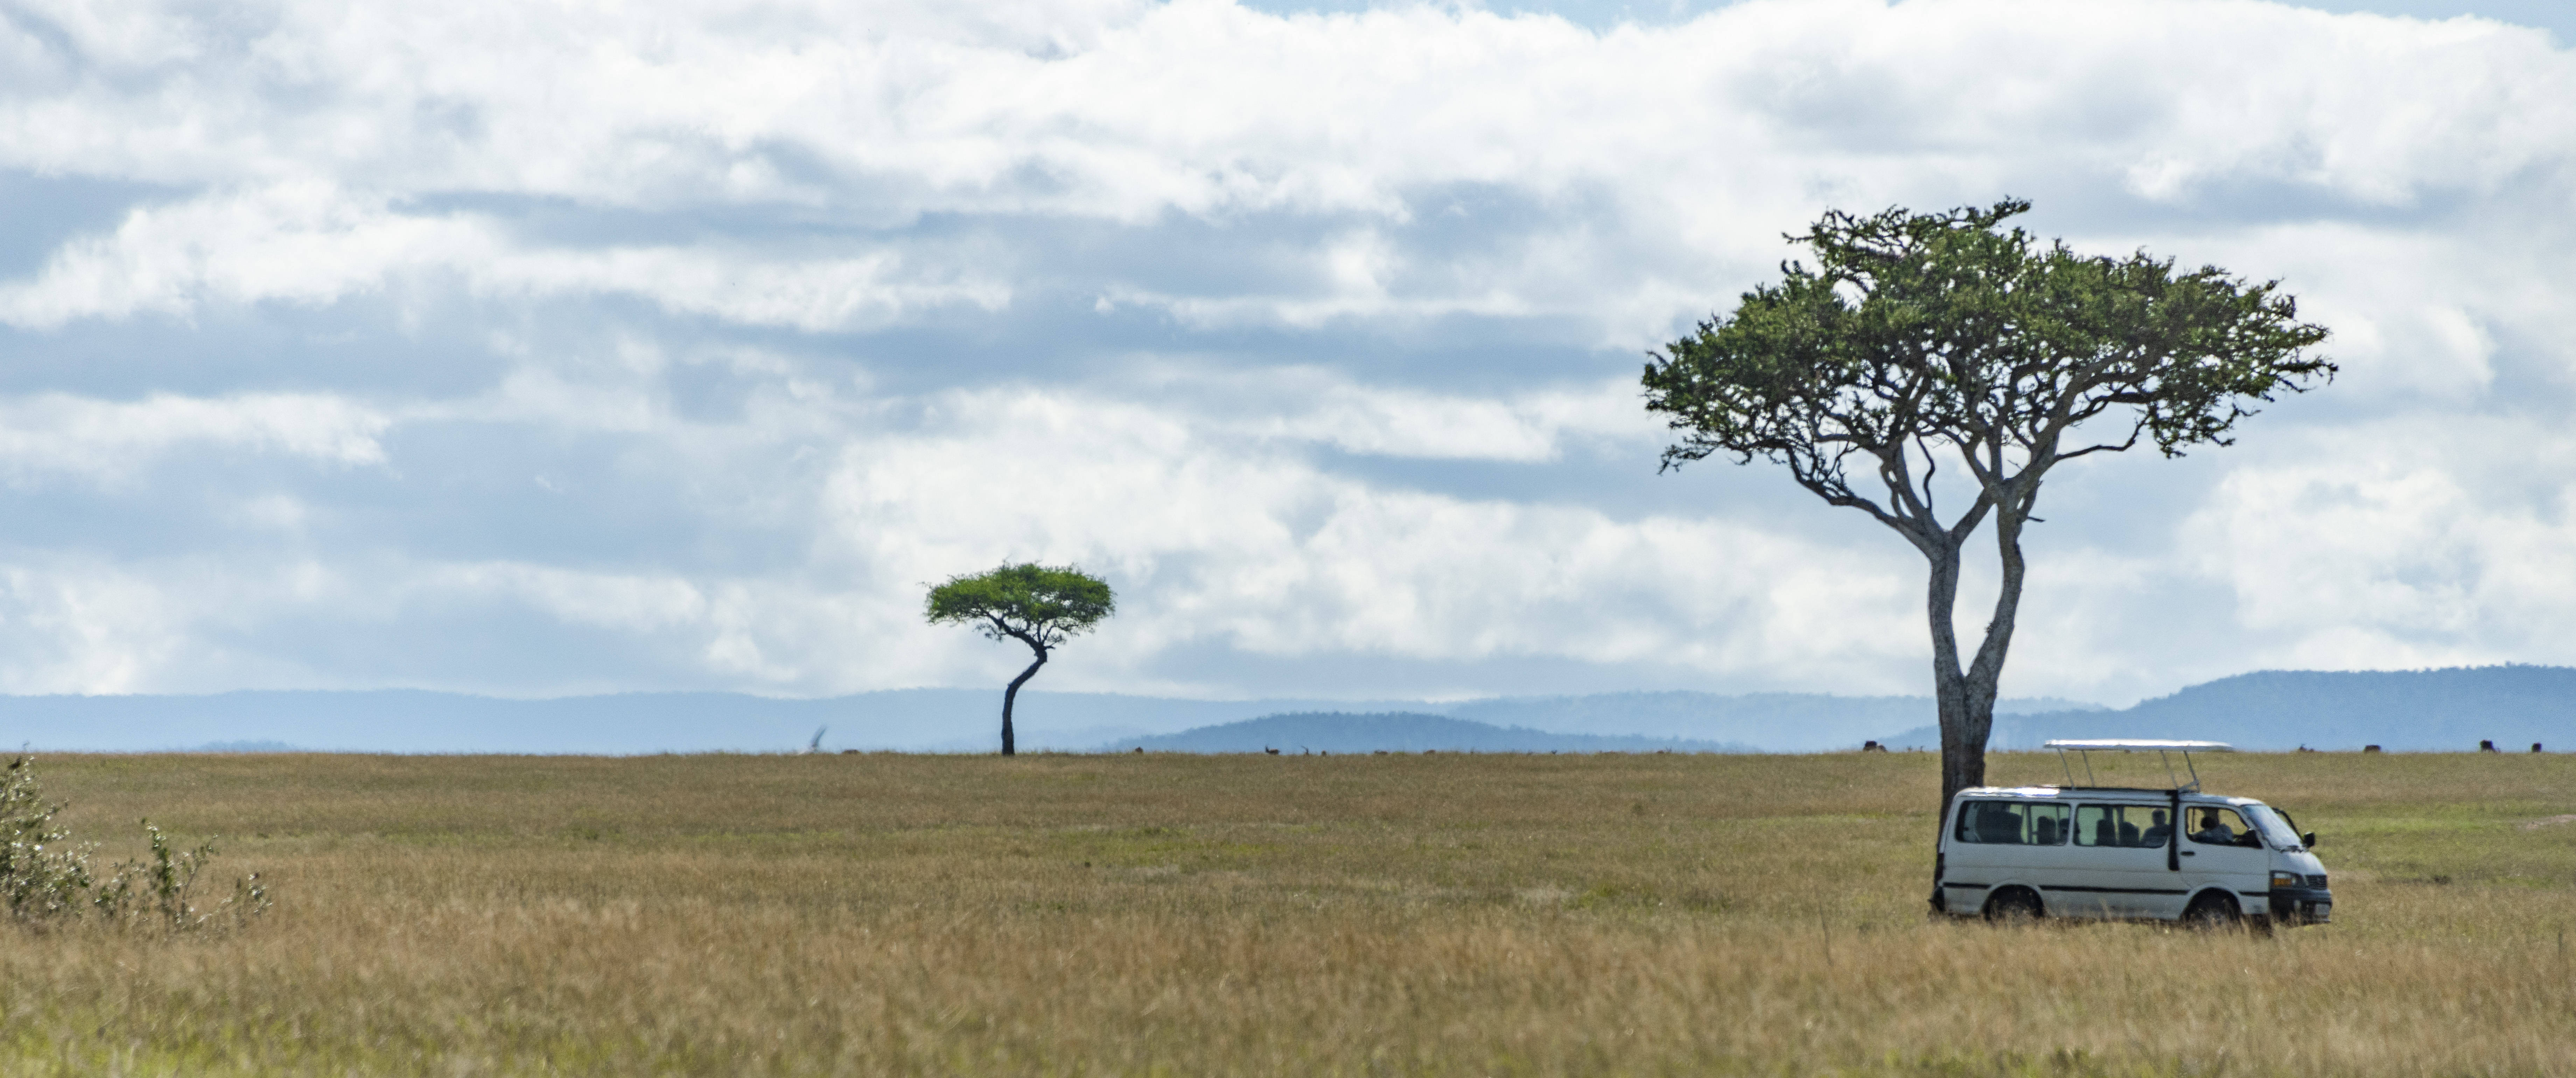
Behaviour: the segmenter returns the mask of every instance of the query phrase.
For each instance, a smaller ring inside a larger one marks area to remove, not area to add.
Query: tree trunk
[[[1006,689],[1002,718],[1001,737],[1001,756],[1015,756],[1015,744],[1013,717],[1016,695],[1023,685],[1032,678],[1048,660],[1048,654],[1042,649],[1037,651],[1035,661],[1019,675],[1009,683]]]
[[[1942,756],[1942,808],[1944,813],[1957,791],[1984,784],[1984,748],[1991,728],[1992,690],[1985,691],[1981,708],[1967,671],[1961,668],[1954,614],[1960,575],[1960,553],[1956,545],[1933,545],[1923,548],[1930,563],[1927,609],[1933,648],[1933,662]]]
[[[2022,504],[1998,506],[1995,522],[2001,578],[1994,609],[1973,662],[1963,670],[1960,665],[1953,615],[1957,593],[1960,557],[1956,547],[1943,551],[1926,550],[1932,566],[1927,608],[1932,625],[1936,687],[1942,743],[1943,811],[1960,790],[1985,784],[1985,754],[1990,738],[2000,679],[2017,623],[2017,611],[2027,567],[2018,539],[2029,510],[2027,498]]]

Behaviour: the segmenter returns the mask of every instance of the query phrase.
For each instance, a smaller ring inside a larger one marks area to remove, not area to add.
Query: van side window
[[[2065,805],[1985,801],[1970,801],[1963,804],[1954,833],[1959,842],[1990,844],[2055,845],[2064,841],[2068,809]]]
[[[2078,846],[2136,848],[2162,848],[2171,836],[2172,828],[2166,808],[2135,805],[2108,805],[2088,804],[2077,807],[2074,817],[2074,841]]]
[[[2188,826],[2187,833],[2193,842],[2206,845],[2259,846],[2260,842],[2251,827],[2233,809],[2209,807],[2192,807],[2185,810]]]

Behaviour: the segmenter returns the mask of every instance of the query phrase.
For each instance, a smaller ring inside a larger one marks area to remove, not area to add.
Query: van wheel
[[[2000,924],[2019,924],[2039,920],[2044,916],[2044,909],[2037,895],[2025,889],[2011,888],[1994,894],[1985,905],[1983,913],[1986,920]]]
[[[2197,897],[2182,914],[2181,922],[2187,927],[2200,930],[2211,930],[2238,927],[2242,922],[2240,910],[2233,898],[2222,893],[2210,892]]]

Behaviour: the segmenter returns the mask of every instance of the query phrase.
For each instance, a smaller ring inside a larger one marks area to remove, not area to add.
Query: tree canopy
[[[1071,566],[1054,567],[1026,563],[1005,565],[983,573],[957,575],[929,590],[925,613],[931,624],[968,624],[992,640],[1015,639],[1031,648],[1035,661],[1007,686],[1003,705],[1001,754],[1015,755],[1013,712],[1017,692],[1049,659],[1052,649],[1070,638],[1089,631],[1115,612],[1115,597],[1108,583]]]
[[[2236,424],[2282,393],[2301,392],[2336,373],[2334,364],[2307,351],[2325,340],[2326,329],[2298,321],[2295,300],[2274,282],[2248,283],[2210,265],[2180,273],[2171,258],[2085,256],[2002,223],[2030,209],[2028,201],[2012,200],[1921,215],[1898,207],[1868,217],[1829,211],[1801,237],[1817,264],[1784,263],[1781,281],[1746,292],[1732,316],[1711,319],[1649,359],[1643,378],[1650,410],[1666,414],[1679,439],[1662,454],[1665,469],[1714,455],[1784,464],[1795,481],[1830,504],[1859,510],[1906,537],[1932,564],[1927,602],[1944,750],[1944,798],[1981,781],[1996,688],[2010,643],[2025,567],[2020,541],[2046,474],[2063,461],[2150,444],[2169,457],[2200,445],[2231,445]],[[1962,546],[1991,516],[2003,574],[1993,617],[1971,661],[1962,667],[1953,621]],[[1963,472],[1966,504],[1939,511],[1933,481],[1945,461]]]

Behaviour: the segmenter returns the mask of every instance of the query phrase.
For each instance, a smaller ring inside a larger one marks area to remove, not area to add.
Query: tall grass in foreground
[[[1931,757],[1459,756],[1429,757],[666,757],[662,758],[110,757],[48,759],[49,778],[84,817],[130,819],[151,805],[177,834],[228,833],[241,864],[281,883],[276,911],[246,931],[202,940],[74,931],[0,939],[0,1069],[8,1074],[1808,1074],[2576,1074],[2576,960],[2559,941],[2576,923],[2576,824],[2530,824],[2576,811],[2576,759],[2526,756],[2242,756],[2203,764],[2211,788],[2270,798],[2322,835],[2339,902],[2336,925],[2260,938],[2102,925],[2003,930],[1925,920],[1937,771]],[[1999,756],[1998,781],[2053,778],[2054,758]]]

